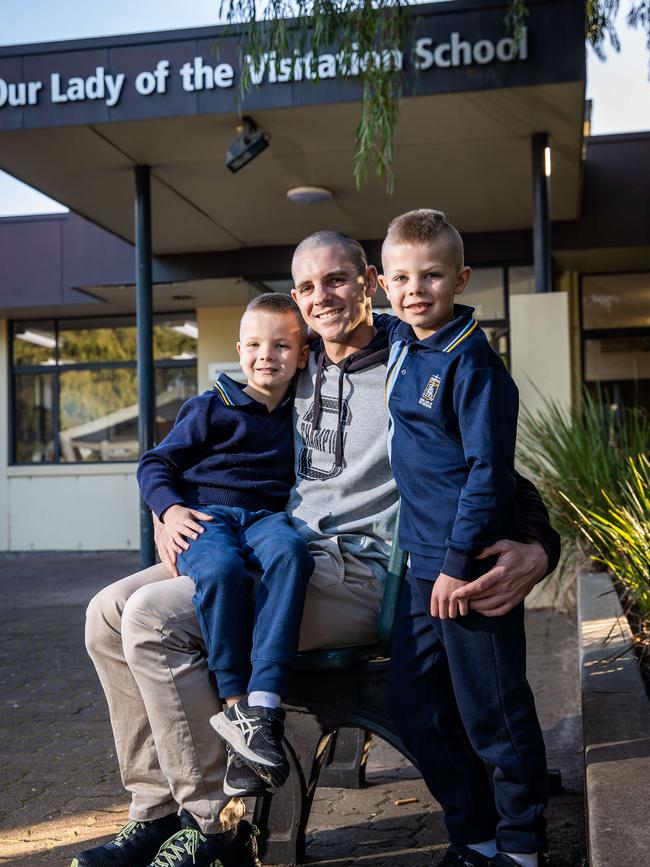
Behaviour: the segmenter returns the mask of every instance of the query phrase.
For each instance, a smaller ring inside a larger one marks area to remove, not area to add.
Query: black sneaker
[[[181,811],[181,830],[164,842],[154,859],[148,867],[262,867],[257,855],[257,843],[255,839],[259,832],[257,828],[244,820],[240,821],[236,829],[230,832],[215,834],[203,834],[194,819],[187,811]]]
[[[492,863],[488,857],[466,846],[458,844],[454,845],[450,845],[438,867],[487,867]]]
[[[226,744],[227,758],[227,766],[223,786],[224,793],[230,797],[256,797],[267,793],[267,786],[262,780],[232,749],[229,744]]]
[[[83,851],[72,860],[71,867],[147,867],[163,842],[181,828],[181,821],[176,813],[147,822],[130,821],[121,829],[113,840],[103,845]]]
[[[285,782],[289,774],[290,768],[282,743],[285,715],[283,710],[255,706],[250,708],[246,697],[224,711],[212,717],[210,723],[224,740],[240,758],[245,763],[268,785],[279,786]]]
[[[489,861],[489,867],[520,867],[519,862],[504,853],[500,852]],[[549,863],[541,852],[538,855],[538,867],[548,867]]]

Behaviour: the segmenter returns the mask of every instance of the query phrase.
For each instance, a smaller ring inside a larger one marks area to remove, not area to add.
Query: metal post
[[[155,402],[153,355],[152,255],[151,228],[150,166],[135,166],[135,232],[136,288],[137,357],[139,419],[139,437],[140,455],[154,446]],[[150,511],[141,497],[140,506],[140,563],[143,569],[155,563],[154,537]]]
[[[535,284],[535,292],[552,292],[551,234],[549,201],[549,192],[550,178],[546,176],[545,167],[545,150],[548,145],[548,133],[535,133],[532,137],[533,208],[533,253]]]

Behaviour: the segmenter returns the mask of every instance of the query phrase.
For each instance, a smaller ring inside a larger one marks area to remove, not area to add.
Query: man
[[[298,382],[296,397],[296,480],[287,509],[294,525],[307,541],[317,566],[309,585],[301,629],[300,649],[373,642],[388,552],[397,506],[397,494],[388,463],[386,440],[388,418],[383,393],[388,347],[385,335],[373,326],[371,300],[377,289],[377,273],[356,241],[334,232],[320,232],[302,241],[293,256],[292,271],[295,287],[292,293],[308,325],[321,336]],[[168,865],[204,867],[212,862],[210,843],[220,836],[223,866],[256,864],[246,848],[247,825],[234,838],[223,834],[218,815],[226,802],[222,786],[226,757],[207,720],[221,709],[210,679],[202,640],[192,604],[193,585],[189,577],[176,577],[175,558],[179,549],[158,524],[156,537],[162,563],[108,586],[91,601],[87,617],[87,646],[107,697],[123,784],[132,797],[129,825],[109,845],[89,850],[78,858],[79,867],[147,867],[161,845]],[[557,560],[555,542],[543,504],[532,486],[523,483],[517,499],[533,543],[525,545],[505,540],[494,546],[499,559],[494,569],[466,588],[471,606],[490,616],[516,606]]]

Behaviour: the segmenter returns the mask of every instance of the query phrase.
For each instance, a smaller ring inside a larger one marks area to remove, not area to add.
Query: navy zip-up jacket
[[[416,577],[434,579],[439,572],[467,581],[487,570],[489,562],[474,560],[479,551],[502,538],[520,538],[515,502],[516,483],[514,461],[518,404],[517,387],[497,354],[493,351],[473,315],[473,308],[455,304],[453,320],[428,338],[418,341],[409,325],[398,320],[387,324],[392,343],[387,376],[387,399],[391,419],[389,436],[391,463],[401,497],[399,544],[411,554],[411,570]]]
[[[271,412],[261,403],[248,396],[243,390],[244,386],[221,373],[212,389],[187,401],[181,408],[173,428],[160,444],[143,455],[138,466],[137,476],[142,494],[149,507],[160,518],[166,509],[175,504],[207,506],[216,505],[245,508],[250,511],[283,511],[294,480],[294,460],[292,404],[293,391]]]

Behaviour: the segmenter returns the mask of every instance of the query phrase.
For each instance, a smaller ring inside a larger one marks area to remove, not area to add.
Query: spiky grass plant
[[[536,414],[523,410],[519,441],[519,460],[533,477],[550,511],[553,524],[568,545],[575,541],[577,534],[575,504],[584,512],[607,513],[608,505],[605,492],[611,495],[632,478],[629,458],[646,454],[650,446],[650,419],[644,411],[615,406],[602,391],[592,395],[585,389],[580,407],[570,412],[555,401],[546,401],[542,410]]]
[[[645,453],[628,459],[629,478],[616,486],[613,492],[603,489],[601,493],[607,509],[597,510],[584,510],[565,496],[566,501],[576,516],[578,528],[594,551],[592,558],[606,567],[614,575],[628,600],[634,604],[643,618],[650,619],[650,461]]]

